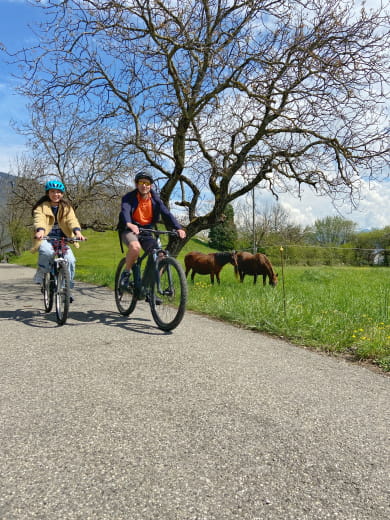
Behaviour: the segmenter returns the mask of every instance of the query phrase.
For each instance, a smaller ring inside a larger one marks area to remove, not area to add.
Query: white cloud
[[[291,217],[291,221],[304,226],[313,224],[315,220],[324,218],[328,216],[334,216],[339,215],[346,219],[351,220],[356,223],[358,229],[367,229],[382,228],[390,225],[390,181],[376,182],[370,182],[362,180],[361,199],[356,210],[347,202],[334,208],[329,198],[322,196],[318,196],[313,192],[308,189],[303,191],[301,199],[296,198],[288,194],[282,194],[279,198],[279,202]],[[262,197],[257,203],[261,203]]]

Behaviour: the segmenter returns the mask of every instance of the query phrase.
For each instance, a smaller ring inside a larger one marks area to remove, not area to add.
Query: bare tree
[[[256,204],[252,208],[252,201],[243,199],[238,202],[236,209],[237,223],[239,231],[241,242],[247,243],[246,249],[252,244],[252,249],[257,251],[259,247],[267,245],[283,245],[292,243],[296,244],[304,242],[307,230],[301,226],[292,222],[290,214],[278,203],[260,205]]]
[[[30,206],[42,195],[42,184],[50,177],[57,177],[65,184],[67,191],[66,196],[77,211],[82,226],[102,229],[116,226],[120,198],[131,182],[131,175],[135,167],[130,161],[131,155],[129,151],[125,153],[122,145],[116,144],[111,138],[109,129],[101,125],[86,126],[79,117],[77,111],[70,113],[59,107],[38,107],[34,105],[31,112],[31,121],[19,130],[29,136],[31,155],[18,158],[16,168],[18,180],[14,187],[12,199],[14,203]]]
[[[379,179],[388,173],[389,148],[386,112],[389,95],[389,6],[370,10],[363,6],[360,12],[351,0],[179,0],[130,0],[126,2],[89,0],[47,0],[43,5],[47,20],[41,28],[39,48],[22,50],[26,68],[21,91],[30,97],[32,109],[53,111],[57,105],[72,114],[75,110],[87,129],[100,124],[109,129],[112,142],[138,155],[132,157],[150,166],[160,181],[162,199],[167,203],[174,201],[186,214],[188,237],[218,222],[227,205],[259,184],[276,194],[284,190],[298,191],[303,184],[334,198],[359,196],[359,175]]]

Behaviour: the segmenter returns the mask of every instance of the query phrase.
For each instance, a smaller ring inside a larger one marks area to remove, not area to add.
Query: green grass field
[[[302,267],[284,265],[283,272],[280,265],[273,265],[279,275],[279,285],[275,288],[262,286],[261,278],[255,286],[252,277],[246,277],[242,284],[235,280],[233,266],[228,264],[221,272],[221,285],[211,286],[209,276],[196,275],[194,285],[189,281],[188,309],[228,321],[236,325],[283,337],[301,345],[332,353],[347,355],[353,360],[368,360],[386,371],[390,371],[390,270],[386,268],[361,267]],[[78,249],[74,249],[77,260],[76,279],[113,288],[115,269],[122,256],[116,231],[102,233],[87,231],[88,241]],[[211,252],[209,248],[199,240],[191,240],[179,254],[178,259],[184,266],[183,255],[192,250]],[[12,259],[14,263],[35,267],[38,256],[26,251],[22,256]]]

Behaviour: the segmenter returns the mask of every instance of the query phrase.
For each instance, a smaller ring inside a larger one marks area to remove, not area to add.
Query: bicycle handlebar
[[[145,233],[153,233],[156,235],[166,235],[178,237],[179,236],[177,230],[162,230],[143,228],[139,227],[139,230],[140,234]]]
[[[86,237],[85,240],[84,240],[77,238],[72,238],[64,237],[58,238],[46,236],[45,236],[40,240],[53,241],[59,241],[63,240],[64,242],[68,242],[70,243],[75,242],[79,242],[86,241],[87,239]]]

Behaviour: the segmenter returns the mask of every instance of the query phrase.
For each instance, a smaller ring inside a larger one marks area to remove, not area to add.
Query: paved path
[[[155,327],[148,306],[142,302],[130,318],[122,318],[115,310],[112,291],[79,283],[68,323],[61,328],[56,325],[53,313],[45,315],[39,291],[32,283],[33,269],[3,264],[0,268],[0,413],[0,519],[85,520],[317,520],[327,519],[384,520],[390,518],[389,473],[389,378],[366,369],[311,352],[271,338],[189,313],[173,333],[164,333]]]

